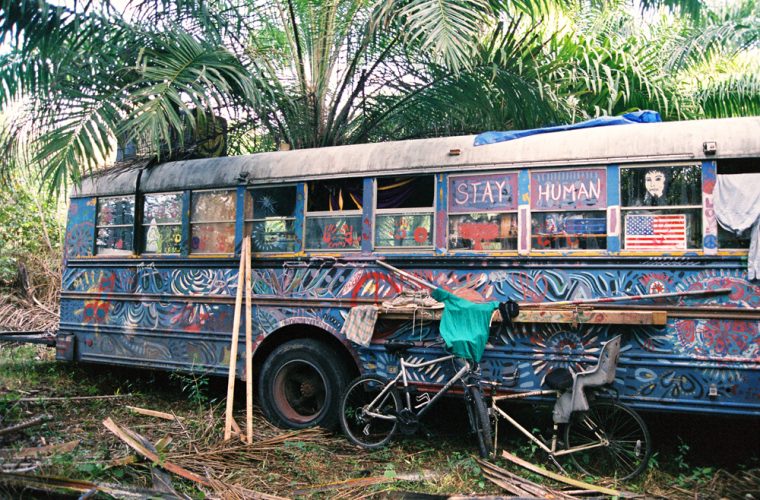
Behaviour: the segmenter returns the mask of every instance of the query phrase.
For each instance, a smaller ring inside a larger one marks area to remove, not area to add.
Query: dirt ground
[[[508,496],[512,494],[486,478],[476,455],[474,442],[467,432],[463,405],[452,400],[427,422],[430,435],[402,439],[372,453],[354,447],[341,435],[320,430],[284,431],[269,425],[257,410],[254,416],[254,443],[248,446],[237,439],[223,442],[225,381],[204,377],[55,362],[52,349],[26,345],[0,344],[0,497],[29,498],[69,496],[92,498],[271,498],[275,497],[348,498],[444,498],[458,496]],[[758,419],[740,419],[645,414],[653,439],[655,454],[648,470],[635,483],[617,484],[613,479],[576,477],[650,498],[760,498],[760,429]],[[509,433],[502,446],[525,459],[546,466],[547,462],[526,440]],[[494,459],[495,466],[556,491],[564,487],[501,459]],[[236,409],[237,423],[244,424],[244,394],[238,390]],[[528,408],[520,410],[540,428],[546,423]],[[138,413],[130,407],[166,413],[162,417]],[[30,425],[13,432],[12,427],[26,423]],[[137,453],[129,441],[146,453]]]

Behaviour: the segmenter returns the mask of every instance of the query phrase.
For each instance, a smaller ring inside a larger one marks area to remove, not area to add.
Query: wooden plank
[[[177,420],[181,420],[182,418],[175,415],[159,411],[153,410],[137,407],[129,406],[125,406],[130,410],[135,413],[147,416],[150,416],[163,419],[172,421]]]
[[[611,324],[634,325],[650,325],[661,326],[666,324],[668,316],[667,311],[657,310],[623,310],[601,309],[565,309],[561,308],[553,309],[548,308],[534,309],[523,308],[513,322],[518,323],[553,323],[576,324]],[[381,308],[380,313],[384,319],[408,320],[414,318],[418,320],[430,320],[437,321],[441,318],[442,310],[432,310],[402,311],[397,310],[385,311]],[[494,322],[501,322],[501,317],[497,310],[494,316]]]
[[[241,257],[239,267],[238,281],[233,321],[232,339],[230,349],[230,355],[228,377],[228,386],[226,404],[225,418],[224,441],[229,440],[231,437],[233,414],[234,393],[236,370],[238,342],[244,283],[245,263],[244,252],[241,252]]]
[[[509,453],[503,450],[502,457],[514,463],[531,471],[557,481],[565,483],[576,487],[585,489],[616,497],[622,496],[623,492],[609,488],[595,485],[574,479],[549,471]]]
[[[245,368],[246,390],[246,440],[248,444],[252,444],[253,440],[253,398],[252,353],[252,313],[251,309],[252,289],[252,284],[251,257],[250,246],[251,238],[245,237],[243,248],[245,256],[245,284],[246,302],[245,319],[246,323],[245,328]]]

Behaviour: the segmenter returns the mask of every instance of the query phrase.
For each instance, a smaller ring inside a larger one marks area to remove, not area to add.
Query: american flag
[[[671,215],[626,215],[625,220],[625,250],[639,250],[686,249],[686,216],[682,214],[673,214]]]

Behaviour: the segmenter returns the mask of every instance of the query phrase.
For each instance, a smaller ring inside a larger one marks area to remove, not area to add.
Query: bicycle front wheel
[[[567,424],[565,431],[565,442],[568,449],[586,446],[603,445],[576,452],[570,454],[576,466],[586,474],[594,476],[616,477],[621,480],[629,480],[639,475],[645,470],[651,454],[651,439],[646,425],[638,414],[627,406],[614,402],[600,401],[591,403],[589,410]]]
[[[401,409],[401,400],[397,388],[393,387],[380,397],[388,382],[378,377],[370,375],[365,375],[354,380],[347,388],[342,399],[339,413],[342,430],[351,442],[367,449],[377,449],[388,443],[395,433],[397,428],[397,416]]]
[[[479,453],[482,458],[489,458],[493,452],[492,428],[487,406],[484,400],[482,392],[479,388],[468,388],[470,394],[469,399],[466,403],[471,425],[477,440]]]

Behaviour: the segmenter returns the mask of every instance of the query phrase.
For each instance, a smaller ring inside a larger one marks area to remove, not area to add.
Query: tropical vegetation
[[[622,0],[591,2],[580,0],[379,0],[134,0],[118,10],[115,2],[55,2],[39,0],[0,0],[0,109],[6,118],[0,128],[0,146],[6,151],[0,164],[5,173],[26,167],[39,174],[53,191],[112,159],[116,145],[139,144],[144,153],[162,158],[195,155],[191,139],[224,118],[230,153],[309,147],[540,126],[647,108],[659,111],[666,120],[760,114],[760,6],[751,0],[710,7],[695,0],[648,0],[635,9]]]

